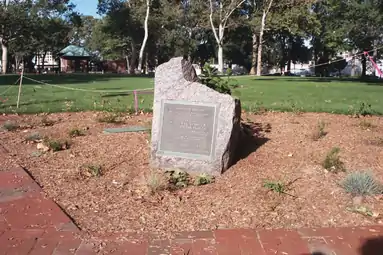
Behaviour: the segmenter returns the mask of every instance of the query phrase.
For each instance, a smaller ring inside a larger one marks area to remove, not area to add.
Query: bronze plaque
[[[218,108],[218,104],[198,103],[183,101],[164,100],[162,103],[161,112],[159,147],[158,154],[196,159],[211,159],[214,154]]]

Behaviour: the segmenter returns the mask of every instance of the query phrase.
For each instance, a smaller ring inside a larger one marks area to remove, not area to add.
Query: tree
[[[89,16],[79,15],[79,18],[78,25],[73,27],[72,28],[70,32],[70,40],[71,44],[77,45],[79,46],[88,48],[91,42],[94,30],[97,25],[98,19],[94,18],[93,16]]]
[[[142,6],[140,1],[126,1],[128,2],[117,0],[99,0],[98,9],[100,14],[105,14],[107,21],[105,24],[108,27],[104,27],[105,31],[111,36],[120,40],[126,45],[128,46],[125,50],[126,59],[130,57],[129,65],[130,64],[129,72],[133,74],[137,66],[137,52],[138,42],[144,37],[143,32],[144,34],[142,21],[144,20],[142,17]]]
[[[367,51],[372,48],[376,47],[377,43],[382,41],[383,37],[383,30],[382,26],[383,18],[383,2],[376,0],[366,0],[362,1],[358,0],[351,0],[340,5],[341,10],[344,12],[345,20],[342,25],[343,30],[347,37],[346,43],[352,48],[362,51]],[[367,60],[364,54],[362,54],[362,77],[366,76],[367,64]]]
[[[344,4],[342,1],[334,0],[327,0],[314,3],[312,7],[312,15],[317,22],[315,28],[312,32],[312,37],[311,42],[313,46],[313,58],[315,66],[315,73],[322,76],[327,73],[327,66],[322,63],[326,63],[335,56],[338,51],[348,49],[344,41],[347,36],[343,23],[349,22],[345,20]]]
[[[15,40],[19,40],[24,37],[28,34],[29,20],[29,16],[28,14],[32,4],[31,0],[26,1],[20,0],[3,0],[0,4],[0,41],[2,53],[2,73],[5,74],[8,69],[8,49],[9,43]]]
[[[317,26],[317,22],[314,17],[310,13],[311,4],[307,4],[305,1],[300,2],[282,1],[274,4],[272,12],[269,15],[270,18],[268,24],[268,32],[273,35],[273,40],[277,42],[277,47],[280,49],[279,54],[279,66],[283,69],[287,63],[287,70],[291,70],[291,64],[298,61],[303,62],[308,62],[309,53],[308,48],[304,45],[304,41],[310,38],[311,34]]]
[[[223,43],[225,31],[227,27],[232,14],[236,10],[246,1],[244,0],[210,0],[210,13],[209,18],[211,26],[218,48],[218,70],[221,74],[223,71],[223,47],[224,41]],[[219,26],[214,25],[216,19]],[[218,29],[218,34],[217,32]]]
[[[257,62],[257,70],[256,75],[259,76],[261,75],[262,63],[262,55],[263,37],[266,24],[266,19],[268,14],[269,14],[271,7],[273,3],[273,0],[264,0],[263,2],[261,23],[258,39],[259,41],[258,45]]]
[[[146,0],[146,12],[144,24],[144,36],[140,51],[139,56],[138,72],[141,73],[142,71],[142,65],[144,52],[146,44],[148,37],[148,23],[150,12],[150,8],[151,0]]]

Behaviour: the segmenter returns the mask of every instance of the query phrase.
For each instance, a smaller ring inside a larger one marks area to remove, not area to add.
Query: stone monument
[[[241,132],[240,120],[241,110],[240,102],[229,95],[220,93],[198,82],[198,77],[191,63],[181,57],[172,59],[156,68],[151,143],[151,163],[153,167],[165,169],[175,168],[197,173],[207,173],[213,175],[219,175],[233,164],[236,156],[235,152],[240,138]]]

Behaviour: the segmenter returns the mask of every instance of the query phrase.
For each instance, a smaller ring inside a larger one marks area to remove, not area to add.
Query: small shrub
[[[263,106],[262,102],[256,101],[256,102],[246,107],[245,105],[244,108],[245,109],[250,113],[257,114],[263,114],[267,112],[267,109]]]
[[[19,127],[19,125],[15,122],[11,121],[7,121],[2,125],[4,126],[2,126],[4,130],[9,131],[14,131],[18,129]]]
[[[46,116],[44,116],[41,120],[42,125],[45,126],[52,126],[56,123],[54,121],[50,119]]]
[[[319,121],[319,122],[316,128],[313,132],[312,135],[312,139],[315,141],[317,141],[323,137],[326,136],[327,132],[324,130],[326,125],[324,121]]]
[[[287,188],[285,184],[281,182],[278,182],[266,181],[263,186],[264,187],[277,193],[281,194],[285,193]]]
[[[66,140],[60,140],[45,138],[44,140],[44,144],[51,150],[54,152],[55,152],[63,150],[69,149],[70,145],[70,142]]]
[[[365,130],[370,129],[376,128],[376,125],[375,125],[368,121],[364,120],[362,120],[359,124],[360,127]]]
[[[172,189],[182,188],[188,186],[189,184],[190,178],[187,172],[184,171],[179,169],[173,169],[171,170],[167,170],[165,173],[167,174],[169,186]]]
[[[357,114],[362,116],[373,115],[374,113],[374,112],[372,108],[371,104],[365,103],[366,102],[361,102],[359,105],[359,107],[357,111]]]
[[[326,156],[323,162],[322,161],[322,166],[327,170],[332,172],[337,173],[341,171],[345,171],[344,163],[341,160],[339,155],[340,149],[336,147],[334,148],[331,149],[331,150]]]
[[[103,170],[101,165],[95,164],[85,164],[80,167],[80,175],[84,177],[99,177],[103,175]]]
[[[106,123],[120,123],[123,121],[119,120],[119,116],[120,118],[119,114],[113,113],[106,113],[104,114],[97,119],[99,121],[97,122]]]
[[[30,134],[25,138],[25,141],[30,142],[37,142],[41,140],[42,139],[44,138],[39,134],[41,133],[35,132]]]
[[[287,99],[288,107],[287,105],[288,111],[289,111],[296,115],[298,115],[302,114],[303,110],[303,108],[298,106],[297,104],[298,103],[290,99],[288,101]]]
[[[195,181],[195,185],[199,186],[202,185],[210,184],[210,183],[214,182],[215,179],[214,176],[209,175],[204,173],[201,174],[197,176],[196,175]]]
[[[166,188],[166,183],[163,176],[156,172],[151,172],[147,178],[146,179],[146,184],[152,194],[156,193]]]
[[[69,136],[72,137],[84,136],[85,134],[82,130],[75,128],[69,131]]]
[[[362,196],[382,194],[383,190],[383,187],[381,183],[375,179],[373,175],[369,172],[365,171],[361,172],[355,172],[348,174],[342,182],[341,185],[343,187],[346,192],[351,194],[354,196]]]
[[[239,86],[232,81],[231,82],[230,78],[232,74],[230,70],[227,73],[229,78],[225,79],[220,77],[216,68],[211,67],[207,62],[202,69],[202,72],[199,78],[200,78],[201,83],[214,90],[220,93],[227,94],[231,95],[232,92],[231,89],[232,88]]]
[[[102,175],[102,167],[99,165],[95,165],[91,164],[93,165],[87,165],[86,167],[88,172],[94,177],[98,177]]]
[[[352,106],[350,107],[349,112],[352,115],[358,117],[362,116],[373,115],[374,114],[374,110],[372,108],[371,104],[369,104],[364,102],[360,102],[356,107]]]
[[[363,206],[357,206],[353,207],[349,207],[345,209],[347,210],[354,213],[358,213],[364,216],[375,217],[379,215],[375,215],[377,214],[373,212],[370,208]]]

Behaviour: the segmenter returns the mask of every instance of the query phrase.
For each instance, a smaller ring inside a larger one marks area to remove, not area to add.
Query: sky
[[[91,15],[97,17],[100,15],[97,15],[97,8],[98,0],[73,0],[70,2],[73,2],[76,6],[76,10],[82,14],[87,15]]]

